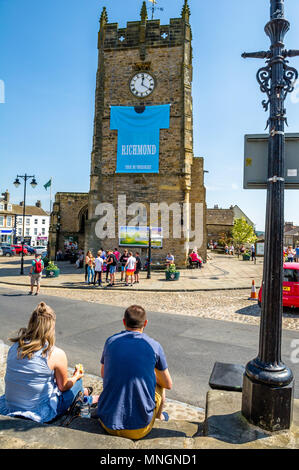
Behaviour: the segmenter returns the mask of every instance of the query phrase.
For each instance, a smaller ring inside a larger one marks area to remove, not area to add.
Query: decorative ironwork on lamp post
[[[287,429],[291,426],[294,381],[292,371],[281,361],[282,309],[283,256],[284,202],[285,176],[285,140],[284,127],[287,123],[286,112],[284,105],[287,95],[294,90],[294,85],[298,75],[297,70],[289,66],[287,57],[299,56],[299,50],[286,50],[284,44],[284,38],[290,27],[290,23],[284,18],[284,0],[270,0],[270,10],[271,20],[265,25],[265,31],[271,42],[270,50],[253,53],[244,53],[241,57],[247,57],[267,59],[266,65],[258,70],[257,78],[261,91],[266,94],[268,99],[262,102],[264,109],[270,113],[266,128],[269,127],[267,195],[265,238],[265,249],[263,279],[263,293],[258,356],[247,364],[244,376],[242,400],[242,414],[252,423],[271,431]]]
[[[16,179],[14,182],[15,187],[17,188],[19,187],[21,183],[19,179],[21,177],[24,181],[24,190],[23,211],[23,215],[22,234],[23,232],[22,240],[21,245],[22,243],[21,262],[21,266],[20,275],[24,275],[24,246],[25,242],[24,238],[25,234],[25,224],[26,204],[26,198],[27,180],[31,178],[32,178],[31,185],[34,189],[37,185],[37,183],[34,175],[32,176],[26,174],[24,175],[17,175]]]

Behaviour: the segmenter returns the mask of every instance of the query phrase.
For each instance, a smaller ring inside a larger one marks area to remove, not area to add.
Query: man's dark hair
[[[136,305],[132,305],[126,309],[124,316],[125,323],[128,328],[137,329],[143,328],[146,320],[146,313],[143,307]]]

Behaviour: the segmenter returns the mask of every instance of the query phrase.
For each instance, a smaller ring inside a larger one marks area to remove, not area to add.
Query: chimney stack
[[[5,202],[9,202],[10,198],[10,194],[7,189],[3,194],[2,192],[2,195],[4,199]]]
[[[41,202],[42,201],[38,200],[35,205],[37,206],[35,207],[41,208]]]

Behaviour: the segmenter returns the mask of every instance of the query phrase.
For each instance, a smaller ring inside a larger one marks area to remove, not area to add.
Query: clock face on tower
[[[136,74],[135,74],[131,80],[130,83],[130,89],[133,95],[139,98],[143,98],[149,96],[153,91],[155,87],[155,80],[149,73],[145,72],[140,72]]]

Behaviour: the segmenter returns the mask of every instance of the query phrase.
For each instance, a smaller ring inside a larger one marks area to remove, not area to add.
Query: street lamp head
[[[18,178],[16,178],[13,184],[14,184],[14,185],[17,189],[20,185],[21,184]]]
[[[35,188],[37,185],[36,179],[34,178],[33,178],[30,184],[31,184],[32,188]]]

